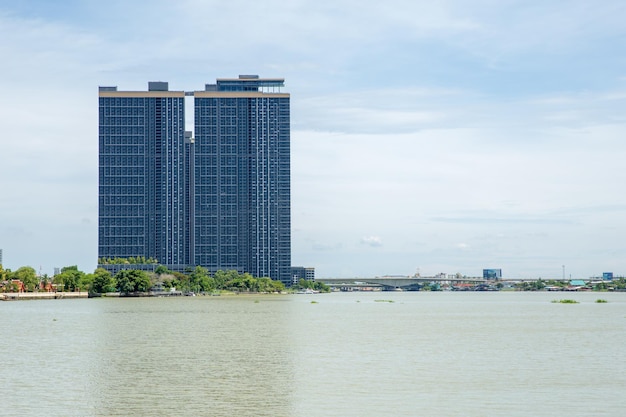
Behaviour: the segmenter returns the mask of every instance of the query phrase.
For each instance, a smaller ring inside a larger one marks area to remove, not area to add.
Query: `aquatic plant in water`
[[[560,300],[553,300],[552,303],[573,304],[578,304],[579,302],[575,300],[571,299],[562,299]]]

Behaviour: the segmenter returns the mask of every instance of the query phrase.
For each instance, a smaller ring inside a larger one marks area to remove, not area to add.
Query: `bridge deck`
[[[482,283],[487,281],[482,278],[470,277],[462,278],[448,278],[426,277],[413,277],[383,278],[377,277],[379,278],[327,278],[319,279],[317,280],[329,285],[336,286],[343,284],[347,286],[370,286],[375,285],[379,286],[400,288],[412,286],[423,283],[429,283],[433,282],[440,283],[448,283],[452,284],[459,283]]]

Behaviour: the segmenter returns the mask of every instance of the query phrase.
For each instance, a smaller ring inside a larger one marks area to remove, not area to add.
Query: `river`
[[[356,292],[310,295],[190,297],[21,301],[0,303],[1,416],[290,416],[298,417],[335,416],[569,416],[623,416],[626,405],[626,293],[477,292]],[[551,303],[562,298],[578,300],[579,304]],[[599,297],[609,302],[595,303]]]

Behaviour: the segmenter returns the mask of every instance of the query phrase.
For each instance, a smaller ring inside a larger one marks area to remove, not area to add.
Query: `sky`
[[[90,273],[97,263],[98,183],[98,86],[116,85],[121,90],[146,90],[148,81],[168,81],[171,90],[202,90],[205,83],[245,74],[285,78],[284,92],[291,93],[292,264],[316,267],[316,277],[365,277],[441,273],[480,276],[483,268],[502,268],[503,278],[586,278],[608,272],[626,275],[626,35],[626,3],[620,0],[520,0],[392,0],[374,3],[354,0],[312,1],[110,0],[0,1],[0,245],[5,269],[29,266],[51,275],[55,267],[74,265]],[[193,114],[186,115],[187,130],[193,129]]]

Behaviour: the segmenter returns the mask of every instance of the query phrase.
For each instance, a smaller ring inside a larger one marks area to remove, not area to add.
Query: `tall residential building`
[[[241,76],[235,79],[218,79],[216,83],[206,85],[205,90],[192,93],[169,91],[166,82],[150,82],[148,92],[118,91],[116,87],[100,87],[99,258],[152,258],[171,269],[179,270],[200,265],[212,271],[233,269],[290,283],[290,96],[279,91],[284,85],[284,79]],[[195,119],[195,137],[185,130],[184,111],[185,95],[194,95]]]
[[[189,195],[190,182],[186,170],[191,162],[185,141],[185,116],[184,109],[185,93],[181,91],[168,91],[168,84],[164,82],[150,82],[148,91],[117,91],[117,87],[99,87],[99,238],[98,255],[99,259],[139,257],[156,259],[162,264],[178,269],[189,264],[190,257],[189,238],[190,234],[189,215],[190,206]]]
[[[290,233],[290,95],[279,91],[285,80],[260,78],[256,76],[241,76],[236,79],[218,79],[216,84],[207,84],[204,91],[194,91],[195,109],[195,225],[194,264],[208,267],[211,271],[234,269],[260,277],[267,276],[287,284],[291,283]]]

